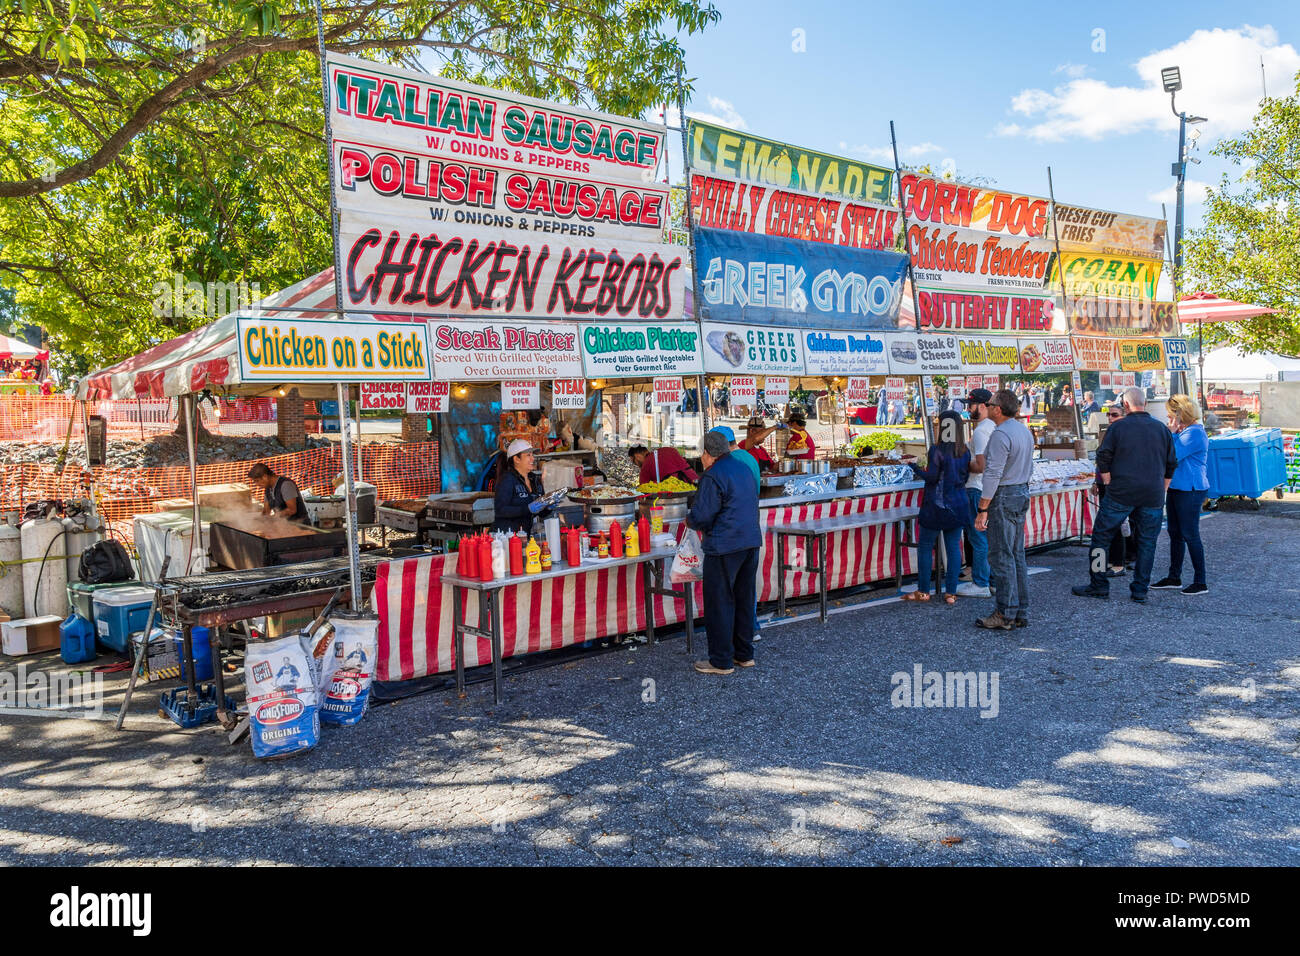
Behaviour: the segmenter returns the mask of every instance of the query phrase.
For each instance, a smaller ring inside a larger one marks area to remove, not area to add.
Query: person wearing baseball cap
[[[532,474],[535,463],[535,448],[525,439],[514,439],[498,461],[495,490],[493,531],[531,531],[534,518],[549,510],[540,499],[545,495],[540,476]]]
[[[990,568],[987,532],[975,528],[974,520],[978,513],[982,490],[987,446],[996,426],[989,415],[987,406],[993,399],[992,391],[982,388],[971,389],[965,400],[968,413],[974,426],[969,444],[971,459],[966,487],[969,506],[969,518],[964,531],[971,553],[970,570],[971,580],[958,585],[957,594],[964,597],[990,597]]]
[[[745,464],[753,473],[756,482],[761,488],[760,465],[756,458],[748,451],[738,446],[733,429],[724,425],[713,427],[712,431],[719,433],[727,440],[734,456]]]

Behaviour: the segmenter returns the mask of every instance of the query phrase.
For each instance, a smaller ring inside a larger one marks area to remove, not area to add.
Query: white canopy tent
[[[1285,356],[1274,353],[1246,353],[1236,346],[1225,346],[1205,353],[1203,376],[1205,383],[1225,383],[1300,380],[1300,358]]]

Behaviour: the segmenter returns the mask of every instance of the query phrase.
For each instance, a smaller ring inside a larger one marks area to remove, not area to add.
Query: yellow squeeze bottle
[[[624,535],[624,557],[634,557],[639,555],[639,540],[636,523],[629,523]]]
[[[534,538],[530,537],[525,550],[525,573],[530,574],[540,573],[542,569],[540,561],[540,547],[537,543]]]

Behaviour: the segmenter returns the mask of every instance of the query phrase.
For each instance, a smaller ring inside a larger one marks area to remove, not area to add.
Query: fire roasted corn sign
[[[1156,297],[1156,290],[1161,268],[1161,260],[1131,258],[1090,253],[1063,252],[1059,263],[1053,267],[1052,288],[1060,288],[1062,271],[1066,297],[1090,297],[1154,301]]]
[[[328,67],[336,171],[333,186],[340,213],[338,260],[348,307],[494,319],[506,316],[545,318],[556,314],[615,321],[657,321],[683,315],[684,249],[662,242],[668,207],[667,190],[653,176],[664,149],[663,131],[641,121],[582,110],[349,57],[330,55]]]
[[[430,381],[431,367],[427,326],[422,323],[351,321],[280,320],[259,316],[237,316],[236,322],[241,381],[250,382],[327,382]]]

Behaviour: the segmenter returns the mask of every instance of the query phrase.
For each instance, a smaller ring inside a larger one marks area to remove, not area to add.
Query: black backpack
[[[127,552],[121,543],[114,540],[101,540],[85,550],[81,553],[78,576],[83,583],[94,585],[134,580],[135,572]]]

